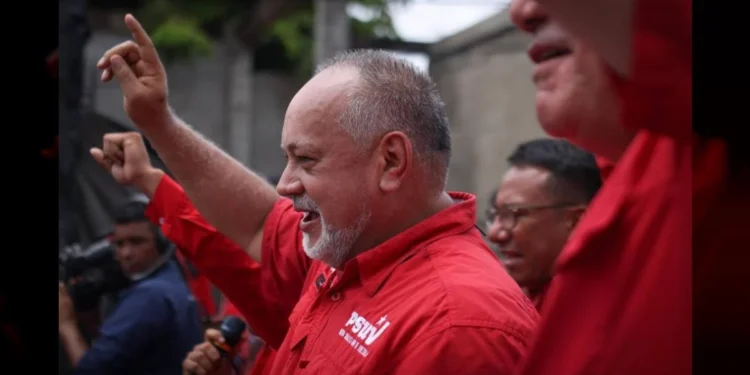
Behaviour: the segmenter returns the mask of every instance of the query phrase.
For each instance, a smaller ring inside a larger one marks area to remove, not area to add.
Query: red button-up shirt
[[[486,245],[475,227],[475,199],[471,194],[451,193],[457,203],[350,261],[339,272],[307,257],[302,249],[299,227],[301,215],[294,211],[290,199],[280,199],[267,217],[263,235],[261,267],[257,268],[246,254],[227,249],[209,254],[195,254],[195,267],[234,269],[233,276],[226,275],[214,282],[240,309],[262,339],[278,348],[271,374],[458,374],[510,374],[523,355],[538,318],[537,312]],[[206,230],[205,224],[175,183],[165,176],[152,200],[151,207],[160,214],[168,236],[188,238],[196,243],[218,241],[219,233]],[[192,229],[199,229],[191,233],[174,233]],[[200,253],[205,246],[192,246]]]
[[[675,0],[652,1],[638,0],[634,30],[634,68],[632,78],[625,80],[615,77],[624,108],[622,124],[639,131],[591,204],[558,259],[558,268],[541,312],[543,317],[538,336],[520,372],[524,375],[569,375],[592,374],[625,375],[679,375],[691,373],[691,283],[691,179],[693,163],[691,125],[692,66],[691,61],[691,2]]]

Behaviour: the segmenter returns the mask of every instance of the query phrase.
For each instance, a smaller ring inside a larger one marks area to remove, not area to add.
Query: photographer
[[[197,305],[189,292],[178,266],[171,259],[172,250],[158,228],[149,223],[145,216],[146,202],[130,201],[115,216],[115,227],[112,239],[116,259],[124,276],[129,280],[129,285],[118,293],[117,305],[101,326],[98,337],[89,349],[78,327],[73,301],[69,295],[67,286],[61,282],[59,286],[59,334],[76,374],[180,374],[182,360],[194,345],[201,342],[201,330]]]

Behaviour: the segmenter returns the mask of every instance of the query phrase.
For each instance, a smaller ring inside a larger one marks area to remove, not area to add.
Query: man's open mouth
[[[529,56],[534,63],[538,64],[547,61],[566,56],[571,54],[572,50],[568,47],[564,45],[560,44],[560,45],[539,44],[535,43],[530,48],[528,52]]]
[[[542,55],[541,57],[541,61],[545,61],[560,57],[565,56],[571,53],[571,51],[566,49],[552,49],[547,51],[545,51]]]
[[[303,223],[307,223],[319,218],[319,213],[318,213],[314,211],[303,211],[304,213],[302,220]]]

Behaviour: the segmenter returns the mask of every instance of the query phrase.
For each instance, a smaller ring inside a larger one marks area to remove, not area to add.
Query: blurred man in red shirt
[[[182,270],[189,288],[196,299],[200,307],[201,317],[203,321],[208,319],[217,313],[212,292],[212,286],[210,282],[204,275],[197,271],[193,265],[186,259],[184,257],[180,251],[175,252],[175,256]]]
[[[190,197],[188,202],[175,182],[149,165],[138,134],[106,134],[103,149],[93,150],[93,156],[121,182],[134,184],[151,197],[153,210],[164,216],[167,236],[188,237],[198,222],[191,209],[193,203],[207,220],[261,264],[258,272],[247,272],[230,287],[248,294],[256,306],[245,310],[227,290],[222,290],[237,304],[255,331],[271,346],[278,349],[271,371],[276,374],[316,373],[405,374],[509,374],[523,356],[538,319],[536,310],[490,251],[476,226],[475,197],[465,193],[450,193],[445,190],[451,148],[450,133],[444,106],[431,79],[408,63],[381,51],[357,51],[343,54],[326,64],[295,96],[287,110],[280,143],[288,162],[275,191],[268,183],[222,152],[174,115],[168,107],[166,74],[151,40],[132,15],[124,19],[135,40],[123,43],[106,52],[98,65],[105,81],[115,76],[122,88],[129,117],[138,125]],[[210,371],[219,355],[210,344],[204,344],[204,357],[189,357],[185,371]],[[239,252],[232,257],[224,257],[214,262],[242,263]]]
[[[513,0],[510,14],[515,24],[535,37],[528,53],[536,65],[532,78],[537,88],[536,107],[541,126],[550,134],[570,140],[615,164],[601,190],[558,259],[558,268],[542,312],[543,319],[538,336],[520,373],[524,375],[561,374],[689,374],[691,370],[691,337],[701,343],[711,333],[729,329],[741,315],[748,316],[746,308],[730,303],[732,279],[739,280],[743,261],[717,268],[716,260],[748,243],[738,230],[740,213],[747,211],[747,200],[730,183],[726,141],[692,132],[692,14],[690,1],[600,0]],[[696,322],[692,321],[691,284],[695,289]],[[691,263],[691,223],[695,237],[695,257]],[[725,319],[706,320],[708,308]],[[692,211],[690,186],[695,180]]]
[[[571,233],[586,210],[587,206],[602,184],[599,169],[593,155],[564,140],[546,138],[528,141],[518,145],[508,158],[511,167],[503,176],[487,212],[487,238],[494,246],[509,273],[524,290],[540,311],[549,284],[554,274],[555,261]]]

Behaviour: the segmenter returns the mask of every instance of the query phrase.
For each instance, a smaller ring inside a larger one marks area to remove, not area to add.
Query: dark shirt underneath
[[[134,284],[120,294],[118,305],[102,325],[99,337],[81,359],[75,372],[77,374],[98,374],[181,375],[181,362],[193,346],[203,341],[197,306],[184,281],[178,267],[171,260],[149,277]]]

